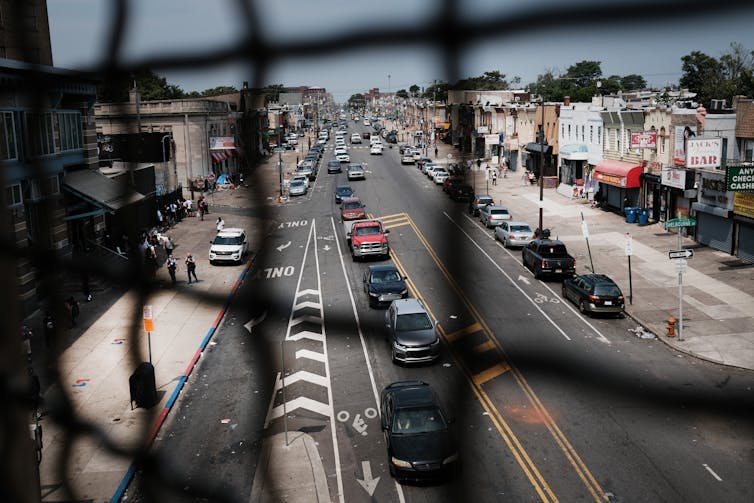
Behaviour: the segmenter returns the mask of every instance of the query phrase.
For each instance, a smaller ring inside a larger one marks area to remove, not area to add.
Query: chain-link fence
[[[134,8],[128,0],[116,0],[107,31],[109,35],[101,64],[79,78],[85,82],[116,81],[144,68],[158,72],[173,70],[204,71],[224,63],[247,63],[252,76],[251,89],[261,89],[267,82],[269,65],[295,59],[313,60],[364,49],[403,49],[430,48],[444,66],[440,74],[426,77],[452,82],[459,80],[463,53],[472,45],[496,40],[503,49],[506,43],[527,35],[546,36],[548,30],[557,29],[560,36],[577,36],[581,30],[608,26],[616,30],[636,30],[639,48],[642,31],[682,26],[687,20],[725,13],[732,16],[751,6],[749,1],[735,0],[723,2],[666,0],[593,2],[536,2],[498,8],[491,15],[471,17],[461,15],[469,6],[460,0],[438,0],[432,3],[423,20],[411,25],[400,23],[360,27],[356,32],[348,29],[315,38],[281,39],[261,24],[259,13],[266,3],[243,0],[227,3],[248,28],[234,44],[202,52],[180,53],[126,62],[123,57],[124,35]],[[29,372],[28,354],[18,351],[19,341],[27,341],[22,326],[20,299],[59,320],[70,318],[71,306],[66,304],[64,285],[83,276],[122,292],[135,291],[141,297],[131,315],[131,338],[136,339],[142,329],[142,307],[157,286],[142,260],[128,260],[125,253],[114,260],[111,254],[73,253],[53,247],[51,239],[33,239],[30,229],[20,233],[17,222],[25,218],[14,190],[4,190],[1,276],[2,288],[2,351],[0,355],[0,425],[0,501],[38,501],[37,452],[29,440],[29,423],[37,425],[39,382]],[[51,348],[43,364],[48,371],[46,413],[68,433],[56,467],[70,501],[78,501],[66,472],[66,460],[78,439],[89,437],[105,444],[112,454],[135,460],[136,466],[152,475],[145,480],[148,485],[184,493],[188,486],[195,497],[219,501],[242,501],[247,495],[216,493],[211,481],[188,481],[164,468],[170,463],[148,448],[126,448],[106,434],[102,427],[77,415],[61,379],[60,348]],[[50,74],[29,67],[12,78],[3,78],[0,100],[19,99],[41,115],[48,111],[51,97],[66,75]],[[3,29],[22,40],[33,32],[21,29],[34,14],[35,2],[2,1]],[[61,201],[54,197],[40,197],[34,206],[33,236],[53,236]],[[264,310],[286,316],[291,305],[262,291],[238,304],[249,306],[250,318]],[[42,180],[50,176],[41,156],[31,156],[23,166],[25,179]],[[274,207],[264,203],[267,194],[262,189],[252,195],[263,220],[275,220]],[[33,278],[35,289],[33,297],[15,287],[21,275]],[[95,155],[92,126],[94,117],[84,117],[90,124],[89,136],[82,146],[89,155]],[[135,243],[144,229],[135,222],[123,232]],[[202,297],[202,302],[222,306],[227,299],[194,292],[188,294]],[[132,366],[146,360],[136,344],[129,344]],[[8,187],[12,170],[6,159],[0,177]],[[56,323],[54,340],[66,340],[64,323]],[[260,369],[259,374],[273,374],[272,358],[258,358],[272,367]],[[461,256],[455,255],[453,273],[462,276]],[[150,420],[144,422],[143,439],[159,411],[153,411]],[[248,351],[265,352],[270,350],[262,345],[247,345]],[[263,234],[251,240],[265,251]],[[468,393],[462,382],[456,392]],[[537,57],[537,47],[531,47],[531,57]],[[30,62],[36,57],[29,52],[25,55]],[[252,178],[257,174],[253,164],[250,168]],[[363,8],[381,8],[378,3]],[[264,254],[255,260],[265,263]]]

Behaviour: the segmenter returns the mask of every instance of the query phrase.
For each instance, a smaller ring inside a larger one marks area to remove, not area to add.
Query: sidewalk
[[[668,251],[678,249],[678,235],[665,230],[661,222],[642,226],[626,223],[622,215],[591,207],[585,200],[568,198],[551,189],[545,189],[543,199],[543,226],[550,229],[553,237],[564,241],[577,263],[577,274],[591,273],[590,256],[581,229],[582,214],[588,226],[591,257],[596,272],[607,274],[618,283],[627,299],[626,313],[665,343],[682,352],[713,362],[754,370],[754,264],[743,263],[734,256],[701,245],[688,238],[681,238],[682,247],[695,250],[693,258],[689,259],[687,271],[683,275],[683,337],[667,337],[666,321],[669,316],[679,317],[679,294],[677,269],[668,256]],[[496,186],[489,185],[489,194],[500,204],[509,208],[514,219],[527,221],[533,229],[538,227],[539,187],[522,182],[522,171],[520,167],[517,172],[510,172],[506,178],[499,176]],[[626,232],[632,237],[631,278],[633,303],[628,304],[629,288],[628,258],[625,254]],[[445,159],[449,152],[458,159],[458,151],[449,145],[438,144],[438,159]],[[477,172],[476,193],[485,193],[488,187],[484,172]]]

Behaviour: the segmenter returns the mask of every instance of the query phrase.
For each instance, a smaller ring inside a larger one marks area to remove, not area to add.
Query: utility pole
[[[543,223],[543,186],[544,164],[544,149],[545,122],[544,103],[543,98],[541,103],[542,111],[542,120],[540,132],[540,152],[539,187],[539,212],[538,227],[541,234],[544,230]]]

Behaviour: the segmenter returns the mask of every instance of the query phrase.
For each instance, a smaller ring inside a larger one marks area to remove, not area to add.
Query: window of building
[[[572,125],[568,124],[568,129],[567,127],[568,135],[568,140],[572,139],[571,138],[571,126]]]
[[[6,204],[10,207],[16,206],[20,206],[23,202],[21,183],[17,183],[6,187]]]
[[[60,189],[59,180],[57,175],[46,177],[39,179],[33,179],[29,180],[30,194],[30,200],[39,200],[50,196],[60,194]]]
[[[592,144],[594,143],[594,126],[592,125],[590,125],[590,129],[589,130],[590,134],[589,139],[589,143]]]
[[[585,141],[585,125],[582,125],[581,128],[581,137],[582,141]]]
[[[5,160],[16,159],[17,155],[15,139],[15,131],[13,113],[11,112],[2,112],[0,115],[0,121],[2,122],[0,125],[0,160]]]
[[[615,132],[616,146],[616,150],[617,152],[621,152],[621,137],[620,133],[616,128]]]
[[[80,112],[57,112],[59,136],[59,142],[61,151],[65,151],[83,148],[82,140],[81,121],[81,116]]]
[[[565,125],[563,124],[561,124],[561,138],[562,136],[565,140]]]
[[[29,155],[33,156],[37,156],[53,154],[55,150],[53,119],[52,113],[34,113],[30,112],[25,114],[26,120],[26,142]]]
[[[598,126],[597,131],[598,144],[602,144],[602,127],[600,126]]]
[[[627,149],[630,149],[631,147],[631,140],[630,142],[631,136],[631,131],[632,130],[628,129],[626,131],[625,143],[627,147]]]

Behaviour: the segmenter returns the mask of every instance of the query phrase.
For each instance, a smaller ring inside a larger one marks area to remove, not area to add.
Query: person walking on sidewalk
[[[188,279],[188,283],[191,284],[192,282],[192,275],[193,275],[195,282],[199,282],[195,272],[196,268],[196,263],[191,253],[188,253],[185,262],[187,270]]]
[[[80,309],[78,301],[76,301],[74,297],[70,296],[65,303],[68,310],[70,316],[71,328],[76,326],[76,320],[80,313]]]
[[[218,217],[216,224],[217,233],[223,230],[224,228],[224,220],[221,218],[223,217]]]
[[[172,252],[168,257],[166,261],[168,271],[171,279],[172,285],[176,285],[176,280],[177,260],[173,257]]]
[[[493,168],[491,172],[492,184],[494,186],[498,185],[497,184],[497,176],[498,178],[497,169],[495,168]]]
[[[168,256],[172,255],[174,248],[175,247],[171,237],[168,235],[165,236],[164,247],[165,251],[167,256]]]

